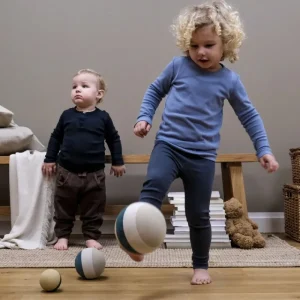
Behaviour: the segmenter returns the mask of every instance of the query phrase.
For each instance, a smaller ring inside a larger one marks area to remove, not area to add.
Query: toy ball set
[[[144,202],[138,202],[129,205],[120,212],[116,220],[114,230],[117,241],[120,247],[127,252],[137,254],[148,254],[160,247],[164,240],[166,232],[166,224],[165,219],[161,211],[154,206]],[[103,274],[106,264],[105,256],[103,252],[94,248],[85,248],[78,253],[75,259],[75,269],[82,279],[90,280],[98,278]],[[60,273],[56,270],[52,269],[47,269],[40,275],[40,285],[44,291],[51,292],[56,292],[61,285],[62,281]]]
[[[82,279],[87,279],[87,280],[99,278],[104,271],[106,262],[103,252],[98,250],[94,248],[86,248],[78,253],[75,259],[75,269]],[[51,292],[55,292],[61,286],[62,280],[60,273],[56,270],[52,269],[47,269],[41,274],[40,279],[40,285],[44,291]]]

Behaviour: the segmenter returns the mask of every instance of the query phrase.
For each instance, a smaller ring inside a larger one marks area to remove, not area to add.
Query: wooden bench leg
[[[242,163],[240,162],[231,162],[229,163],[221,163],[221,167],[223,187],[224,197],[224,201],[226,201],[233,197],[239,200],[242,204],[245,215],[248,216],[248,214],[246,198],[244,182],[243,174],[242,169]]]

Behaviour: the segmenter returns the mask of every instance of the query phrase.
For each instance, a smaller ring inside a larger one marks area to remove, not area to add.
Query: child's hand
[[[42,167],[42,171],[44,175],[49,176],[49,177],[55,174],[56,172],[56,163],[44,163]]]
[[[268,172],[269,173],[275,172],[279,167],[279,165],[274,156],[269,154],[267,154],[265,155],[259,159],[260,163],[264,169],[266,169]]]
[[[151,128],[151,125],[145,121],[140,121],[137,123],[136,124],[134,128],[134,132],[136,136],[137,134],[137,136],[142,138],[147,135]]]
[[[121,165],[123,166],[111,166],[110,175],[115,174],[113,175],[117,177],[121,176],[126,173],[126,170],[125,165]]]

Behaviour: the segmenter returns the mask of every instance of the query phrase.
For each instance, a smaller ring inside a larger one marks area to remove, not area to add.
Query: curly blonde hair
[[[232,63],[239,59],[238,55],[239,49],[245,37],[243,26],[240,20],[238,12],[232,9],[233,8],[224,1],[214,1],[211,3],[207,2],[200,5],[188,6],[182,10],[171,26],[171,29],[176,39],[176,44],[184,53],[188,53],[193,32],[199,28],[208,25],[213,25],[216,32],[222,39],[224,50],[222,61],[226,58]]]
[[[104,80],[103,76],[97,72],[91,69],[80,69],[74,76],[74,77],[81,74],[92,74],[97,78],[98,82],[99,89],[104,91],[104,94],[106,94],[107,90],[107,85],[105,81]],[[98,98],[97,104],[103,101],[104,95],[102,98]]]

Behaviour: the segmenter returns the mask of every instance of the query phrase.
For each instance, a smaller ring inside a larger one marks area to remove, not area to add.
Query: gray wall
[[[169,26],[180,9],[191,2],[186,0],[143,1],[135,0],[118,0],[110,1],[88,0],[83,1],[69,0],[60,1],[20,0],[1,1],[0,18],[1,52],[0,59],[1,72],[0,77],[1,93],[0,104],[12,110],[17,124],[31,128],[41,141],[46,144],[62,110],[71,106],[70,93],[72,74],[81,68],[90,67],[102,72],[110,88],[102,107],[110,113],[122,138],[124,153],[129,154],[150,153],[164,104],[160,106],[156,114],[152,131],[146,139],[141,140],[134,135],[132,130],[145,90],[175,54],[180,54],[169,31]],[[299,13],[300,5],[299,0],[286,0],[284,6],[281,0],[234,0],[230,2],[238,8],[243,19],[248,37],[240,53],[240,61],[233,65],[226,63],[240,74],[251,98],[263,118],[273,150],[280,164],[280,171],[269,176],[259,165],[254,163],[245,165],[244,172],[249,211],[283,211],[282,185],[287,182],[291,182],[291,167],[288,152],[291,147],[300,146],[299,132],[297,119],[300,109],[298,72],[299,68],[298,51],[300,44],[298,29],[300,25]],[[137,200],[146,170],[146,166],[127,166],[127,174],[123,179],[108,178],[108,198],[111,203],[126,203]],[[219,153],[238,152],[253,152],[253,145],[230,107],[226,104],[221,146]],[[9,201],[7,167],[1,167],[0,173],[1,205]],[[222,191],[220,175],[220,166],[218,164],[214,189]],[[179,190],[183,187],[178,179],[172,186],[171,190]]]

